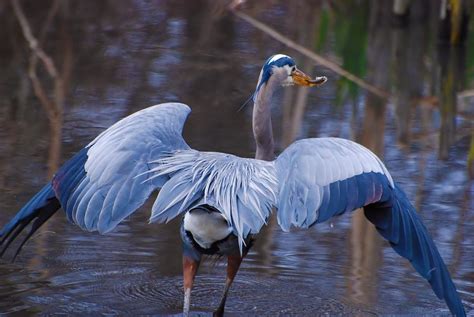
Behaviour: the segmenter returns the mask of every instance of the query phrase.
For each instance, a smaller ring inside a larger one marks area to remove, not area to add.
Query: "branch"
[[[60,6],[60,0],[54,0],[49,11],[46,19],[40,32],[39,39],[39,45],[41,45],[44,41],[47,32],[52,23],[52,22],[58,11]]]
[[[44,39],[51,24],[60,7],[60,0],[54,0],[49,10],[48,15],[39,33],[39,40],[34,37],[27,19],[19,3],[19,0],[11,0],[15,15],[19,22],[23,35],[31,50],[29,62],[28,73],[31,80],[33,89],[36,96],[39,100],[47,115],[49,120],[51,140],[50,141],[48,165],[49,175],[52,176],[59,166],[61,149],[61,135],[63,107],[64,103],[65,93],[64,76],[65,78],[71,61],[70,50],[67,51],[66,57],[62,66],[62,73],[58,72],[53,60],[41,49],[40,44]],[[41,81],[38,77],[37,72],[38,61],[41,61],[54,84],[54,97],[49,97]]]
[[[30,58],[28,73],[29,77],[30,77],[35,94],[40,101],[47,114],[50,121],[54,119],[58,114],[57,108],[54,103],[50,100],[41,83],[37,76],[36,69],[37,60],[36,55],[33,54]]]
[[[231,10],[235,15],[244,20],[253,26],[285,45],[297,51],[318,63],[330,69],[336,73],[344,77],[369,91],[374,94],[384,99],[388,99],[391,95],[386,91],[368,83],[364,80],[347,71],[338,65],[317,54],[305,47],[284,36],[265,24],[240,11],[235,10]]]
[[[31,28],[21,7],[17,0],[11,0],[15,15],[20,23],[23,35],[29,46],[32,51],[30,59],[28,73],[32,83],[33,89],[45,110],[51,122],[60,116],[62,108],[61,99],[59,104],[52,101],[47,95],[36,73],[38,58],[42,61],[48,73],[54,80],[56,87],[62,87],[62,80],[58,73],[53,61],[41,48],[38,41],[32,33]],[[57,13],[59,1],[56,0],[53,4],[49,12],[48,17],[41,33],[41,37],[43,38],[47,28],[50,24],[55,13]]]
[[[52,78],[57,78],[58,74],[55,66],[53,61],[45,53],[39,46],[37,39],[33,35],[29,24],[24,14],[22,9],[17,0],[11,0],[12,5],[16,16],[20,24],[22,31],[23,35],[28,43],[30,48],[34,53],[44,64],[47,71]]]
[[[471,90],[466,90],[458,92],[457,94],[458,98],[461,98],[474,97],[474,89],[469,89]]]

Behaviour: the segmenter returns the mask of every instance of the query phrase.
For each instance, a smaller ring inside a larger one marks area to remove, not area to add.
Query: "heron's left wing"
[[[367,205],[381,200],[382,196],[390,194],[389,188],[393,188],[393,180],[383,164],[376,155],[361,145],[349,140],[334,138],[315,138],[301,140],[294,143],[281,154],[275,162],[275,168],[279,185],[277,202],[278,214],[278,222],[282,229],[286,231],[292,226],[307,228],[315,223],[322,222],[332,217]]]
[[[288,230],[292,225],[298,227],[307,227],[348,211],[363,207],[366,217],[374,224],[381,235],[388,240],[395,251],[410,261],[414,268],[430,283],[433,290],[438,297],[445,300],[451,312],[457,316],[465,316],[464,308],[447,268],[427,230],[415,210],[401,189],[395,184],[383,164],[371,151],[356,143],[346,140],[334,138],[321,138],[297,141],[281,154],[275,162],[275,169],[278,181],[278,197],[276,205],[278,209],[278,221],[283,230]]]

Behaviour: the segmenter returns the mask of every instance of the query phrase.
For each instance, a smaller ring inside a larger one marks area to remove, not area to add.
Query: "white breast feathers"
[[[225,218],[218,212],[210,212],[204,209],[193,209],[192,212],[187,212],[184,217],[184,230],[191,232],[194,239],[202,248],[207,249],[215,242],[225,238],[232,232],[232,228],[228,224]]]

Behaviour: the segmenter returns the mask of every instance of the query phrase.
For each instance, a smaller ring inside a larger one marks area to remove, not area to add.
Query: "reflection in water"
[[[48,116],[50,130],[49,163],[48,176],[52,176],[59,166],[60,158],[64,100],[68,85],[67,81],[70,77],[72,57],[71,41],[66,31],[67,26],[66,21],[69,9],[68,2],[61,2],[55,0],[50,8],[44,24],[41,28],[39,38],[36,38],[32,31],[30,24],[18,0],[12,0],[11,2],[14,14],[20,26],[24,38],[31,50],[29,58],[29,64],[27,72],[31,80],[33,91]],[[60,26],[60,31],[62,42],[62,51],[63,59],[62,68],[58,69],[53,60],[42,48],[46,35],[51,23],[60,10],[63,14]],[[52,97],[49,97],[42,80],[38,76],[38,66],[42,66],[53,82],[53,87]]]
[[[365,217],[361,209],[352,216],[351,241],[351,265],[348,278],[348,293],[352,301],[364,304],[370,307],[376,302],[376,282],[377,274],[381,261],[381,240],[375,228]],[[368,64],[368,71],[367,75],[368,81],[388,91],[389,77],[385,66],[390,64],[390,45],[386,42],[389,37],[389,27],[387,23],[387,8],[388,2],[384,2],[371,6],[369,14],[367,56]],[[365,98],[365,108],[358,111],[364,111],[362,130],[356,141],[365,146],[383,158],[384,140],[385,131],[386,101],[368,92]]]
[[[106,127],[126,115],[153,103],[178,100],[192,105],[193,111],[183,133],[193,148],[229,152],[250,157],[254,156],[250,110],[235,112],[253,91],[262,60],[277,51],[293,55],[301,68],[311,72],[312,62],[227,12],[214,1],[151,1],[129,0],[118,3],[51,1],[51,8],[40,1],[20,1],[36,37],[50,23],[41,42],[62,75],[64,108],[55,132],[32,87],[28,73],[30,53],[11,7],[0,2],[0,11],[5,27],[0,29],[0,66],[5,74],[0,79],[0,224],[4,223],[46,180],[51,157],[46,154],[53,139],[60,140],[64,151],[59,160],[64,161]],[[247,1],[244,10],[304,46],[317,51],[377,87],[391,92],[392,98],[384,101],[319,66],[313,72],[330,77],[328,84],[319,89],[285,89],[282,105],[274,109],[274,124],[281,151],[297,137],[336,136],[354,139],[380,155],[422,214],[452,272],[468,310],[474,308],[474,244],[473,185],[468,176],[466,159],[472,143],[473,99],[465,98],[460,108],[457,92],[472,89],[474,34],[471,30],[466,45],[453,48],[437,45],[438,3],[425,1],[412,2],[408,24],[392,24],[390,2],[370,1],[332,1],[324,3],[307,0],[295,4],[282,1]],[[263,232],[238,275],[228,303],[229,314],[273,315],[278,314],[313,315],[315,311],[363,315],[374,313],[447,313],[444,303],[436,300],[426,283],[378,237],[359,211],[308,230],[282,234],[273,220]],[[0,312],[36,313],[129,314],[179,313],[182,306],[179,220],[167,225],[146,225],[150,204],[146,207],[108,236],[86,233],[68,224],[63,215],[54,216],[47,227],[28,243],[16,264],[0,263]],[[206,311],[217,305],[225,275],[223,264],[204,264],[196,282],[193,310]],[[55,99],[55,83],[38,63],[37,73],[50,99]]]
[[[464,63],[465,58],[464,53],[465,47],[450,47],[440,46],[438,50],[440,72],[439,85],[439,89],[438,93],[440,102],[440,108],[441,124],[439,138],[440,138],[439,155],[440,159],[447,159],[449,152],[449,147],[455,142],[456,130],[457,96],[456,92],[463,90],[463,73],[465,68]]]

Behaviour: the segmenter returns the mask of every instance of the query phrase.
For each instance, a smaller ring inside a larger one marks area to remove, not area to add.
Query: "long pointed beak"
[[[323,76],[321,77],[317,77],[313,79],[309,76],[297,68],[291,75],[295,84],[297,85],[311,87],[317,86],[321,86],[323,84],[327,81],[327,77]]]

